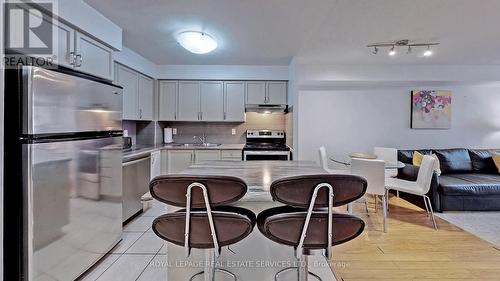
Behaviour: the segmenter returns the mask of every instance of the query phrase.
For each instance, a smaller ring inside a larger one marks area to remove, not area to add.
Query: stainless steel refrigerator
[[[4,280],[74,280],[99,260],[121,239],[122,223],[122,88],[107,81],[60,67],[56,69],[47,69],[36,67],[22,66],[17,69],[6,71],[5,101],[4,214]]]

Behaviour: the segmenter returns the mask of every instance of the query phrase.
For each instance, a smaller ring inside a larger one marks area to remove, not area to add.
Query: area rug
[[[445,212],[443,213],[434,213],[439,217],[474,235],[495,245],[500,248],[500,212]]]

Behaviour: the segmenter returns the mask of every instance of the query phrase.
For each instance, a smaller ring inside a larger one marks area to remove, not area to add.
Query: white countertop
[[[158,144],[156,145],[152,145],[132,146],[131,149],[127,150],[123,152],[123,162],[127,162],[138,158],[146,156],[151,153],[156,151],[165,150],[242,150],[245,144],[222,144],[218,146],[209,147],[199,146],[187,146],[168,144]]]

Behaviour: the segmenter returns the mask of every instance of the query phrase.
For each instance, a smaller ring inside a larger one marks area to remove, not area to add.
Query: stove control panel
[[[247,130],[247,138],[285,138],[285,132],[282,130]]]

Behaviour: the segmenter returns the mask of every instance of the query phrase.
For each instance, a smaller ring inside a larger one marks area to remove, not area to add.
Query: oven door
[[[262,160],[281,160],[286,161],[290,160],[290,151],[244,151],[243,154],[243,161]]]

